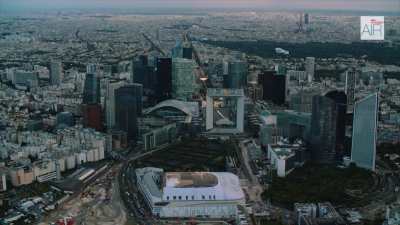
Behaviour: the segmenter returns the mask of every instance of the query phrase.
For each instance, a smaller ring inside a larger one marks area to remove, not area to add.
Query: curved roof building
[[[187,102],[173,99],[169,99],[161,102],[154,106],[143,110],[143,114],[158,114],[159,116],[166,117],[184,117],[184,121],[185,123],[189,123],[191,122],[193,117],[197,117],[199,114],[199,107],[197,102]]]

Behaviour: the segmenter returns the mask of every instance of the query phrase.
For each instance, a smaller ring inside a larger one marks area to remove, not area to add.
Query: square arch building
[[[207,99],[206,118],[206,130],[212,133],[229,134],[242,133],[244,128],[244,93],[243,89],[231,89],[213,88],[207,89],[207,94],[206,101]]]

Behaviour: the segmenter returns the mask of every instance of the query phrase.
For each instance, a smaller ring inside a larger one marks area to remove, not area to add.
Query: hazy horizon
[[[15,11],[22,11],[39,10],[43,11],[52,10],[75,9],[124,9],[128,10],[149,9],[194,9],[248,9],[271,10],[328,10],[363,11],[400,13],[400,0],[336,0],[327,0],[323,1],[319,0],[0,0],[0,12]]]

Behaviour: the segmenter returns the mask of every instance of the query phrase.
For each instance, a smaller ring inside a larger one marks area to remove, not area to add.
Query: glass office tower
[[[351,161],[360,167],[371,170],[375,170],[376,146],[377,129],[378,107],[378,95],[379,94],[375,93],[355,103],[354,110],[353,127],[352,140]]]
[[[247,75],[248,71],[247,67],[247,63],[243,61],[236,60],[228,63],[228,74],[224,76],[224,81],[223,79],[224,84],[224,88],[229,88],[238,89],[243,88],[246,86],[247,82]]]
[[[143,89],[141,84],[137,84],[133,84],[125,85],[115,90],[115,115],[116,125],[118,129],[123,131],[127,133],[127,137],[129,141],[135,141],[138,135],[138,118],[141,114],[142,108],[142,91]]]
[[[196,92],[196,85],[194,72],[195,64],[193,60],[186,59],[180,58],[174,58],[172,61],[172,97],[176,99],[186,101],[190,101],[194,92]]]
[[[336,140],[337,118],[337,110],[335,101],[328,97],[324,96],[314,96],[312,106],[311,129],[311,148],[312,158],[314,162],[321,163],[336,163]]]
[[[94,73],[87,73],[86,76],[84,85],[83,98],[83,103],[86,104],[96,104],[100,103],[100,80],[98,76]]]

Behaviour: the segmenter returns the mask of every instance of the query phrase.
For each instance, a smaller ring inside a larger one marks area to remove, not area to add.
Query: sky
[[[121,9],[131,8],[135,9],[142,8],[221,8],[247,8],[277,10],[338,10],[369,11],[376,11],[400,13],[400,0],[0,0],[0,11],[15,10],[40,9],[47,10],[57,9],[80,8],[84,9],[109,8],[123,8]]]

